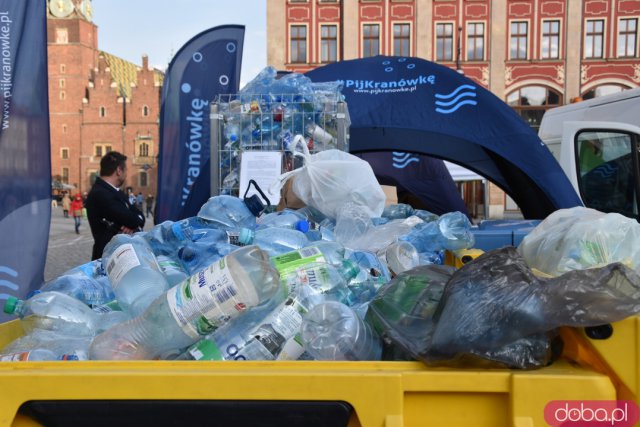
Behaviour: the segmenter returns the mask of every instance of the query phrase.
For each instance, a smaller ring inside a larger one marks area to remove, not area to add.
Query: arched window
[[[106,115],[106,108],[104,107],[100,107],[99,110],[99,117],[105,117]]]
[[[144,105],[142,109],[142,113],[143,117],[148,117],[149,115],[149,107],[146,105]]]
[[[584,93],[582,97],[585,100],[620,92],[629,89],[628,87],[618,84],[604,84],[596,87]]]
[[[140,171],[139,174],[139,187],[147,187],[148,185],[148,175],[146,171]]]
[[[533,129],[537,131],[540,125],[541,120],[546,110],[558,106],[562,104],[562,96],[557,92],[549,88],[542,86],[527,86],[510,93],[507,97],[507,102]]]
[[[139,156],[142,157],[148,157],[149,155],[149,144],[145,142],[143,142],[139,144]]]

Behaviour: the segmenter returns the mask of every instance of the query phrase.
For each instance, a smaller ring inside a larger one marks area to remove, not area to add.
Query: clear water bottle
[[[334,242],[318,241],[320,242],[313,242],[303,248],[272,257],[271,260],[273,264],[282,275],[286,274],[291,271],[295,271],[302,266],[317,263],[326,263],[334,265],[341,265],[345,257],[345,249],[341,244]]]
[[[54,331],[39,329],[35,329],[21,336],[8,344],[2,349],[2,353],[18,353],[27,352],[37,348],[45,349],[51,351],[55,354],[60,355],[66,354],[75,356],[80,360],[88,360],[88,350],[93,337],[89,336],[66,335]]]
[[[172,288],[159,298],[139,316],[131,320],[113,327],[96,337],[90,348],[90,359],[153,359],[171,350],[185,348],[191,345],[252,307],[265,303],[276,294],[279,287],[279,277],[277,272],[271,265],[267,254],[256,246],[247,246],[232,253],[198,273],[179,285]]]
[[[424,223],[417,226],[406,235],[401,237],[401,239],[409,242],[420,252],[434,252],[444,250],[455,250],[469,248],[473,246],[475,242],[473,234],[471,232],[471,224],[467,216],[460,212],[450,212],[443,215],[435,222]]]
[[[172,256],[183,245],[193,241],[197,241],[201,239],[221,239],[225,238],[225,231],[214,228],[204,220],[197,217],[191,217],[177,222],[167,221],[157,225],[144,234],[144,239],[149,243],[155,255],[167,255]]]
[[[373,329],[358,316],[354,310],[344,304],[334,301],[327,301],[317,305],[304,316],[301,328],[301,338],[305,349],[315,360],[380,360],[382,352],[382,344],[380,339]]]
[[[378,253],[382,251],[392,243],[396,241],[410,232],[417,226],[424,222],[416,216],[411,216],[405,219],[390,220],[389,222],[379,226],[370,227],[367,232],[351,240],[346,246],[354,250],[360,250]]]
[[[237,249],[239,246],[224,242],[212,242],[208,240],[200,240],[202,241],[192,242],[187,244],[178,251],[178,258],[182,266],[188,275],[192,275],[199,271],[204,269],[214,262],[222,258]]]
[[[4,312],[8,314],[12,314],[20,317],[23,328],[27,333],[35,329],[45,329],[68,335],[85,336],[92,336],[114,324],[119,319],[108,316],[103,316],[80,301],[63,293],[53,291],[37,293],[27,300],[21,300],[11,296],[5,301]]]
[[[394,275],[396,275],[416,267],[420,264],[419,254],[416,248],[409,242],[401,240],[393,243],[386,248],[384,252],[384,257],[389,268]]]
[[[296,211],[286,209],[279,212],[272,212],[264,215],[259,218],[256,229],[257,230],[268,228],[281,228],[294,229],[306,233],[310,229],[309,222],[305,216]]]
[[[171,287],[176,285],[187,279],[189,275],[185,270],[180,262],[168,256],[164,255],[158,255],[157,260],[162,272],[166,279],[168,283]]]
[[[354,203],[347,203],[342,206],[337,215],[335,222],[335,227],[333,231],[335,236],[335,240],[348,247],[353,247],[352,243],[366,234],[374,228],[373,224],[369,216],[361,207]]]
[[[16,353],[8,353],[0,354],[0,362],[13,361],[51,361],[62,360],[66,361],[79,360],[75,355],[57,355],[52,351],[45,349],[34,349],[29,351]]]
[[[39,289],[44,292],[51,291],[60,292],[75,298],[89,306],[97,306],[109,302],[115,298],[111,285],[107,276],[103,275],[89,276],[80,270],[72,271],[66,273],[46,283]]]
[[[225,230],[237,230],[243,228],[255,229],[256,225],[256,217],[260,215],[264,209],[264,205],[259,202],[259,198],[255,204],[256,199],[251,199],[243,200],[237,197],[226,195],[219,195],[210,198],[201,208],[196,216],[205,220],[215,227]]]
[[[163,274],[155,256],[147,242],[141,237],[136,235],[116,234],[104,249],[103,257],[106,261],[106,270],[116,297],[121,307],[133,316],[137,316],[147,308],[155,298],[164,293],[169,287],[168,281]]]
[[[413,207],[407,204],[400,203],[398,204],[394,204],[388,205],[384,208],[381,216],[384,218],[393,219],[403,219],[413,215],[415,211]]]
[[[239,240],[241,244],[254,244],[259,246],[271,256],[275,256],[305,247],[310,243],[306,236],[303,232],[294,229],[274,228],[266,228],[258,230],[253,230],[245,228],[240,230]]]
[[[315,150],[321,151],[327,149],[332,148],[336,146],[336,138],[323,128],[317,124],[312,122],[310,122],[305,125],[305,135],[309,138],[313,140],[313,145]]]

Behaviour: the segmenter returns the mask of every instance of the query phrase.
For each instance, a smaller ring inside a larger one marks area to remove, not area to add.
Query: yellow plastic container
[[[461,268],[465,264],[473,260],[483,254],[484,252],[483,250],[475,248],[471,248],[467,249],[463,249],[454,251],[446,250],[445,253],[445,264],[457,268]]]
[[[638,370],[640,318],[632,318],[614,325],[614,334],[610,340],[599,342],[586,349],[577,344],[590,345],[593,341],[576,332],[575,347],[587,352],[599,351],[598,356],[617,377],[589,363],[561,360],[548,367],[533,371],[499,370],[462,370],[426,367],[422,362],[244,362],[152,361],[122,362],[98,361],[63,362],[0,362],[0,426],[39,426],[23,408],[34,402],[45,401],[65,402],[106,401],[114,403],[126,401],[147,401],[161,406],[165,402],[245,402],[256,401],[276,405],[280,402],[342,402],[352,410],[348,418],[349,426],[485,426],[489,427],[510,426],[524,427],[545,426],[544,409],[548,402],[554,400],[612,400],[618,397],[616,381],[621,381],[631,394],[624,397],[637,401],[637,391],[640,384]],[[22,334],[18,320],[0,325],[0,346]],[[569,354],[573,359],[580,359],[577,352]]]

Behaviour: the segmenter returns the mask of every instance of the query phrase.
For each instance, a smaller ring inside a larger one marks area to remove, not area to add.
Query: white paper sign
[[[269,188],[274,181],[282,172],[282,153],[279,151],[244,151],[241,155],[239,195],[242,199],[251,179],[255,181],[263,192],[268,198],[271,204],[275,206],[280,202],[280,193],[274,194],[269,193]],[[258,193],[252,185],[249,191],[247,197]]]

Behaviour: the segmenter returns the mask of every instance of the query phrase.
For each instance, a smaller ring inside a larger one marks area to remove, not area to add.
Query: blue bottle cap
[[[306,233],[308,232],[310,228],[309,226],[309,222],[305,220],[299,220],[295,225],[295,229],[304,233]]]
[[[239,238],[239,242],[244,245],[252,243],[254,238],[254,232],[250,229],[246,228],[242,228],[240,231]]]

